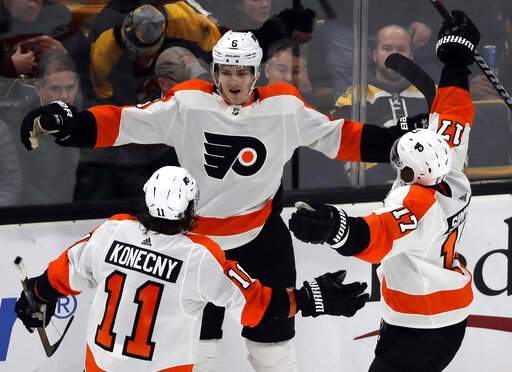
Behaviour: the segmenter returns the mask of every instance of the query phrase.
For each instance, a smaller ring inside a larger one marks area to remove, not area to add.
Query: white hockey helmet
[[[390,158],[391,163],[398,173],[400,180],[407,184],[415,183],[427,186],[439,184],[450,170],[452,161],[450,149],[448,145],[442,136],[431,130],[425,129],[418,129],[407,133],[397,140],[396,140],[391,149]]]
[[[228,31],[220,38],[213,48],[212,53],[212,75],[218,88],[218,80],[215,74],[215,69],[217,65],[250,66],[254,67],[255,81],[254,79],[253,87],[259,76],[259,67],[261,63],[263,55],[263,52],[256,38],[252,32],[240,32]]]
[[[199,193],[196,181],[185,168],[170,166],[166,166],[156,170],[143,187],[145,194],[145,201],[151,216],[170,220],[179,220],[183,218],[190,202],[198,203]]]

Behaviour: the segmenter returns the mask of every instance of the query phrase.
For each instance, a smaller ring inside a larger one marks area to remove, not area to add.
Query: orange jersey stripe
[[[196,90],[201,91],[205,93],[212,94],[214,90],[214,84],[212,83],[200,80],[189,80],[178,84],[168,90],[165,96],[162,100],[165,101],[169,100],[177,92],[183,90]]]
[[[272,199],[269,199],[265,204],[263,208],[257,211],[242,215],[223,218],[207,217],[199,217],[194,225],[192,232],[200,234],[215,236],[229,236],[243,233],[263,225],[272,211]]]
[[[352,161],[361,161],[361,141],[363,126],[363,124],[359,122],[353,122],[346,119],[343,124],[341,136],[340,145],[336,158],[337,160]]]
[[[94,229],[82,239],[73,244],[73,245],[61,253],[58,258],[51,262],[48,267],[48,279],[53,288],[64,295],[77,295],[81,293],[70,288],[69,279],[69,266],[68,251],[78,244],[87,242],[96,229]],[[116,214],[109,218],[109,220],[116,220],[120,221],[125,220],[129,220],[136,221],[137,219],[133,216],[129,214]]]
[[[126,106],[100,105],[89,108],[88,110],[94,115],[97,129],[97,138],[95,147],[111,147],[115,142],[119,134],[121,117],[121,113],[124,108],[132,107],[134,106]],[[173,97],[175,92],[182,90],[199,90],[208,93],[212,93],[214,86],[212,83],[206,82],[199,80],[190,80],[177,85],[170,89],[167,93],[164,98],[147,104],[139,108],[143,110],[149,107],[156,102],[165,102],[169,100]]]
[[[87,344],[86,351],[85,368],[85,372],[107,372],[98,366],[90,349]],[[157,371],[160,372],[193,372],[193,364],[188,365],[184,365],[172,367]]]
[[[388,288],[385,278],[383,280],[382,287],[382,295],[385,302],[390,308],[397,312],[408,314],[433,315],[464,308],[470,305],[473,299],[471,280],[463,287],[458,289],[437,291],[430,294],[418,295],[410,294]]]
[[[300,94],[297,88],[292,85],[288,83],[282,82],[277,82],[256,88],[258,92],[260,101],[264,100],[268,98],[277,96],[282,95],[289,95],[294,96],[304,102],[304,100]]]
[[[195,233],[186,233],[187,237],[192,241],[205,247],[215,258],[218,263],[224,268],[226,261],[225,255],[220,246],[211,239],[204,235],[199,234]]]
[[[121,107],[110,105],[101,105],[99,106],[95,106],[88,109],[94,116],[95,118],[97,130],[97,137],[95,147],[111,147],[115,142],[119,134],[121,114],[123,107]]]
[[[320,112],[304,100],[299,91],[296,87],[288,83],[284,82],[277,82],[267,85],[256,88],[259,96],[259,100],[262,101],[268,98],[283,95],[290,95],[295,97],[302,101],[305,107],[312,109],[318,112]]]
[[[90,349],[88,345],[87,344],[86,349],[85,368],[85,372],[107,372],[98,366]]]
[[[205,236],[193,234],[186,235],[194,242],[200,244],[209,250],[223,269],[225,275],[237,286],[244,297],[246,302],[242,311],[241,324],[245,326],[253,327],[259,324],[265,313],[269,305],[272,294],[272,289],[264,286],[257,280],[252,279],[239,265],[236,261],[230,260],[226,260],[224,253],[218,245],[212,240]]]
[[[74,244],[69,248],[62,252],[57,259],[53,260],[48,266],[48,279],[52,287],[60,293],[64,295],[77,295],[81,293],[74,290],[70,287],[69,278],[69,267],[68,250],[79,244],[87,242],[90,238],[90,233],[87,236]]]
[[[435,202],[435,190],[417,185],[411,185],[409,191],[403,201],[404,208],[398,208],[398,209],[380,214],[373,213],[367,216],[363,217],[370,229],[370,242],[367,248],[355,256],[365,261],[372,263],[379,263],[389,252],[392,249],[394,241],[403,237],[414,230],[404,229],[404,225],[416,225]]]
[[[167,368],[162,370],[157,371],[159,372],[192,372],[193,370],[193,365],[191,364],[189,365],[185,365]]]
[[[137,219],[135,216],[128,214],[122,213],[120,214],[116,214],[110,217],[109,220],[114,220],[121,221],[126,220],[137,221]]]
[[[468,123],[472,123],[475,113],[475,109],[472,103],[470,94],[467,90],[457,87],[450,86],[452,87],[444,87],[438,89],[436,95],[432,108],[432,112],[442,113],[442,115],[457,118],[455,119],[463,124]]]

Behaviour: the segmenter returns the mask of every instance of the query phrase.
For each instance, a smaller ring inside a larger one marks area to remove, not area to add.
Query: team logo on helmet
[[[249,176],[253,175],[259,171],[264,163],[266,158],[266,149],[263,143],[258,139],[253,137],[224,135],[205,132],[205,152],[204,156],[205,160],[205,170],[210,177],[219,179],[223,179],[230,169],[239,175],[244,176]]]

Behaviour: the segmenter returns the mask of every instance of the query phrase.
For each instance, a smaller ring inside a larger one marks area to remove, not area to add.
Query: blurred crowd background
[[[19,141],[20,120],[33,108],[57,100],[63,100],[82,109],[97,104],[138,105],[157,99],[175,84],[190,79],[210,80],[210,52],[220,34],[228,29],[256,31],[265,55],[258,85],[286,81],[296,86],[306,100],[320,111],[333,117],[351,118],[362,109],[367,122],[385,126],[394,125],[401,116],[418,114],[427,110],[425,99],[416,88],[384,65],[387,55],[397,52],[413,60],[437,81],[441,69],[434,52],[437,31],[442,19],[428,0],[370,0],[367,16],[359,11],[360,0],[200,0],[190,1],[82,0],[0,0],[0,206],[8,206],[98,201],[141,197],[144,181],[161,165],[178,163],[173,149],[163,145],[131,145],[98,150],[66,148],[53,145],[53,137],[42,138],[43,145],[35,151],[27,152]],[[512,178],[512,132],[510,112],[477,68],[473,67],[471,90],[477,113],[471,136],[466,172],[472,180]],[[332,161],[308,149],[300,149],[286,168],[283,181],[285,190],[343,187],[354,188],[389,184],[395,178],[390,166],[371,164],[357,166]],[[476,23],[482,34],[480,50],[508,90],[512,91],[512,0],[444,0],[447,8],[464,10]],[[361,45],[367,57],[364,80],[354,78],[354,53]],[[361,27],[367,30],[367,39],[355,40]],[[353,92],[363,84],[365,95],[361,100]],[[298,11],[298,3],[314,12]],[[308,22],[314,15],[313,30],[309,29]]]

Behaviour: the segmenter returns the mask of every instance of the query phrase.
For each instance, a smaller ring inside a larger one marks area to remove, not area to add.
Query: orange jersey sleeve
[[[64,295],[76,295],[85,289],[91,288],[95,280],[91,275],[92,269],[91,270],[94,251],[97,247],[96,242],[105,229],[105,224],[102,225],[90,232],[81,239],[65,250],[54,260],[48,265],[48,279],[52,287],[60,293]],[[135,217],[127,214],[117,214],[108,219],[111,221],[135,220]]]
[[[393,208],[387,208],[372,213],[364,218],[369,227],[370,233],[370,241],[368,247],[355,256],[370,263],[379,263],[392,249],[395,241],[413,232],[417,227],[420,220],[435,202],[435,190],[416,185],[413,185],[402,188],[408,190],[401,204]]]
[[[240,315],[240,323],[245,326],[253,327],[259,324],[265,313],[269,305],[272,294],[272,289],[264,286],[258,280],[251,278],[249,274],[235,261],[226,259],[224,253],[217,244],[207,237],[202,235],[190,234],[188,236],[192,241],[205,247],[220,267],[211,267],[209,271],[207,266],[202,270],[203,274],[207,275],[208,284],[203,286],[203,291],[206,298],[218,305],[225,306],[232,312]],[[223,274],[222,278],[215,274],[215,270],[221,269]],[[206,266],[205,262],[202,266]]]

